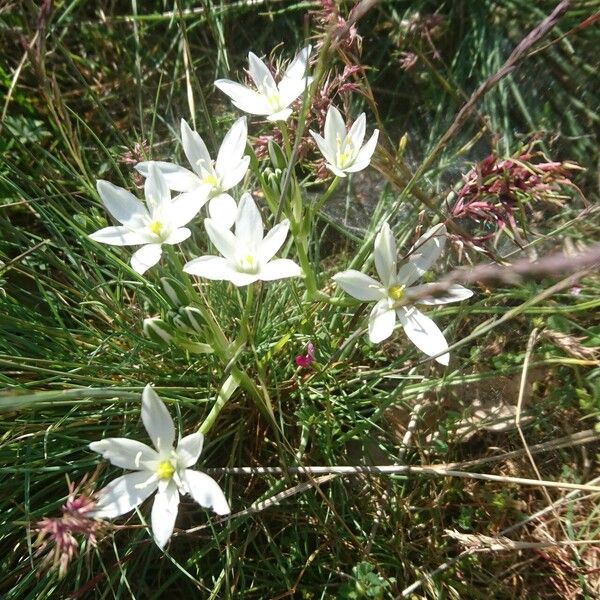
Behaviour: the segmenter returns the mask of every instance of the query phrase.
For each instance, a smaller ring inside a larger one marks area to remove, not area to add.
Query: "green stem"
[[[327,200],[328,200],[339,184],[340,178],[339,176],[335,176],[328,188],[315,204],[314,203],[313,211],[315,214],[319,212]]]

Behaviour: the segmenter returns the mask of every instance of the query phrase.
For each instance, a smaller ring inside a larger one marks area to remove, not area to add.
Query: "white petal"
[[[428,231],[421,236],[409,251],[408,262],[400,268],[398,275],[398,280],[405,285],[409,285],[424,274],[437,260],[443,251],[446,239],[446,228],[442,223],[428,230]]]
[[[368,328],[370,341],[374,343],[378,343],[386,339],[392,335],[394,329],[396,318],[395,311],[389,307],[389,302],[386,297],[377,303],[373,308],[369,317],[369,324]]]
[[[334,281],[347,293],[359,300],[366,301],[380,300],[385,294],[382,288],[382,284],[366,274],[353,270],[346,270],[333,276]]]
[[[347,140],[351,143],[354,150],[354,158],[356,158],[363,143],[364,138],[366,130],[366,117],[365,113],[361,113],[361,114],[356,120],[353,124],[349,131],[347,136]]]
[[[150,244],[144,245],[133,254],[130,260],[132,268],[140,274],[144,274],[147,270],[156,264],[160,259],[162,253],[161,244]]]
[[[171,200],[171,194],[163,175],[154,162],[150,162],[148,170],[148,176],[145,181],[144,188],[146,203],[150,210],[151,214],[156,210],[161,210],[163,206],[170,204]]]
[[[175,438],[175,429],[173,421],[165,405],[156,393],[149,383],[145,386],[142,397],[142,407],[141,414],[144,425],[158,452],[162,455],[169,452],[173,449]]]
[[[238,207],[235,224],[235,237],[244,242],[250,247],[257,250],[263,239],[263,223],[261,215],[251,194],[249,193],[244,193],[241,198]]]
[[[406,334],[409,338],[417,347],[420,350],[429,356],[433,356],[448,349],[448,345],[442,332],[432,320],[417,309],[413,307],[401,307],[397,309],[397,314]],[[449,359],[449,354],[445,353],[435,359],[438,362],[444,365],[448,365]]]
[[[254,53],[249,52],[248,56],[249,66],[249,73],[256,86],[258,91],[261,93],[269,94],[277,91],[277,86],[270,71],[263,61],[257,57]]]
[[[250,156],[245,156],[229,170],[223,173],[217,172],[217,173],[220,178],[220,190],[226,191],[238,184],[244,177],[248,169],[250,162]]]
[[[289,221],[285,218],[284,220],[271,229],[260,243],[258,252],[262,261],[266,263],[272,259],[284,243],[289,231]]]
[[[155,461],[159,459],[157,452],[145,444],[135,440],[131,440],[127,438],[106,438],[102,440],[90,443],[89,448],[93,451],[101,454],[103,458],[109,461],[114,465],[125,469],[138,470],[143,469],[147,463]]]
[[[204,224],[208,235],[211,241],[220,253],[226,258],[232,260],[236,260],[237,251],[239,246],[239,242],[236,236],[229,230],[221,227],[219,223],[215,222],[211,219],[205,219]]]
[[[237,204],[231,195],[224,193],[211,199],[209,203],[208,208],[211,220],[215,222],[220,227],[224,229],[231,229],[234,223],[238,208]]]
[[[209,170],[212,168],[211,158],[205,144],[199,134],[191,129],[186,121],[182,118],[181,125],[182,145],[186,156],[194,172],[201,178],[204,176],[202,169]]]
[[[268,115],[267,120],[271,122],[286,121],[291,115],[293,111],[290,109],[284,109],[275,113]]]
[[[395,283],[397,267],[396,261],[397,257],[397,251],[394,237],[387,221],[381,228],[376,237],[374,245],[374,259],[377,271],[381,280],[387,288]]]
[[[97,190],[106,209],[120,223],[125,224],[133,220],[138,221],[149,214],[142,202],[132,194],[126,190],[107,181],[101,180],[97,180]]]
[[[202,433],[197,432],[184,437],[179,442],[177,446],[176,452],[178,459],[178,465],[183,468],[187,468],[193,466],[198,460],[203,448],[204,437]]]
[[[346,136],[346,129],[344,120],[339,110],[334,106],[330,104],[326,117],[324,131],[324,137],[326,142],[334,156],[337,156],[338,140],[341,144]],[[338,161],[334,160],[329,162],[335,163]]]
[[[337,176],[343,178],[347,176],[345,171],[348,169],[346,169],[343,171],[333,164],[329,163],[326,163],[326,167],[331,171]]]
[[[120,246],[146,244],[153,241],[153,237],[144,231],[133,231],[127,227],[123,226],[116,226],[112,227],[107,227],[90,234],[90,238],[97,242],[111,245]]]
[[[289,259],[275,259],[263,266],[260,271],[260,279],[264,281],[268,281],[286,278],[301,276],[302,272],[301,268],[293,261]]]
[[[206,202],[208,198],[208,194],[206,192],[206,188],[200,187],[193,191],[180,194],[173,198],[168,214],[171,222],[175,227],[181,227],[189,223],[197,214],[202,207]]]
[[[212,256],[203,256],[192,260],[184,265],[183,270],[188,273],[213,280],[218,280],[229,281],[238,286],[244,286],[259,280],[259,274],[249,274],[237,270],[235,263],[224,258]]]
[[[215,170],[220,177],[237,167],[242,158],[246,149],[247,137],[247,126],[246,117],[241,117],[236,121],[228,132],[223,140],[219,150],[215,165]]]
[[[368,141],[359,151],[352,165],[345,170],[348,172],[357,172],[366,168],[369,164],[377,144],[379,131],[375,130]]]
[[[312,131],[309,132],[315,141],[321,153],[328,163],[335,163],[336,155],[335,149],[332,149],[324,138],[318,134]]]
[[[196,174],[189,170],[176,164],[160,161],[153,161],[157,168],[162,174],[170,190],[185,192],[195,189],[200,183],[200,179]],[[143,177],[148,177],[150,161],[138,163],[135,168]]]
[[[98,499],[93,511],[89,515],[94,518],[114,518],[126,513],[142,503],[147,498],[158,488],[158,481],[152,481],[145,485],[151,477],[152,473],[148,471],[137,471],[137,472],[126,474],[115,479],[97,493]]]
[[[295,79],[284,77],[279,84],[278,88],[281,106],[288,106],[298,98],[312,82],[312,77]]]
[[[272,111],[265,96],[238,83],[224,79],[215,81],[215,86],[231,98],[234,105],[242,111],[258,115],[269,115]]]
[[[426,305],[438,305],[462,301],[469,298],[473,295],[472,291],[457,284],[453,284],[441,295],[423,296],[415,300],[415,302]],[[435,284],[425,284],[423,285],[415,286],[411,287],[406,290],[406,295],[408,299],[415,296],[421,296],[421,294],[427,294],[428,289],[435,286]]]
[[[162,549],[167,543],[172,535],[178,511],[179,503],[179,491],[176,484],[171,480],[164,490],[159,490],[155,497],[151,514],[152,534],[157,545]]]
[[[172,245],[181,243],[187,239],[191,236],[191,230],[185,227],[184,227],[173,230],[164,242],[164,243]]]
[[[220,487],[215,480],[203,473],[189,469],[183,471],[183,479],[189,493],[198,504],[205,508],[212,508],[217,514],[221,515],[230,514],[230,509],[228,503]]]
[[[301,79],[305,78],[306,70],[312,49],[312,45],[307,45],[298,53],[292,62],[288,67],[284,75],[284,78],[295,79]]]

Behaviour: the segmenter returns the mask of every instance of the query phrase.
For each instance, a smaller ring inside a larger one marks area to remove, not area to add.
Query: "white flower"
[[[149,384],[143,391],[141,412],[144,425],[155,447],[127,438],[109,438],[89,444],[90,450],[99,453],[114,465],[135,471],[116,478],[98,492],[98,500],[90,516],[97,518],[115,518],[132,510],[157,490],[151,513],[151,523],[153,536],[160,549],[165,546],[172,534],[179,506],[179,494],[190,494],[197,503],[206,508],[211,508],[219,515],[229,514],[230,509],[226,499],[218,484],[206,474],[190,469],[197,461],[203,448],[203,435],[197,432],[181,439],[175,449],[175,426],[166,407]]]
[[[376,344],[392,335],[397,317],[409,338],[421,351],[430,356],[435,356],[447,350],[448,345],[442,333],[432,320],[410,304],[411,298],[415,298],[415,302],[427,305],[444,304],[464,300],[472,296],[471,291],[457,284],[451,285],[445,296],[427,296],[427,291],[431,284],[410,286],[426,272],[442,253],[446,238],[446,230],[444,225],[439,225],[426,232],[410,250],[408,261],[397,270],[397,254],[395,241],[389,226],[386,222],[376,237],[374,247],[374,260],[381,282],[355,270],[349,270],[336,274],[333,278],[348,294],[362,301],[377,301],[369,316],[369,339]],[[447,365],[449,361],[449,353],[444,353],[436,358],[437,362]],[[402,305],[398,304],[401,300],[406,302]]]
[[[301,276],[302,271],[296,263],[288,259],[273,259],[273,257],[282,246],[288,234],[289,223],[287,219],[278,224],[264,236],[262,217],[250,193],[246,193],[241,197],[235,223],[235,234],[211,219],[205,219],[204,223],[209,237],[222,256],[204,256],[194,259],[183,266],[183,270],[188,273],[210,279],[231,281],[235,286],[244,286],[259,280],[267,281],[290,277]]]
[[[278,85],[266,65],[251,51],[248,56],[250,76],[256,86],[256,90],[226,79],[215,80],[215,86],[231,98],[234,105],[242,111],[252,114],[266,116],[269,121],[286,121],[291,114],[290,104],[300,96],[312,81],[312,77],[305,76],[311,49],[310,45],[301,50],[285,72]]]
[[[324,138],[316,132],[310,132],[327,162],[326,166],[336,175],[340,177],[345,177],[347,173],[357,172],[366,168],[369,164],[377,143],[379,130],[375,129],[367,143],[363,146],[366,120],[365,113],[361,113],[348,132],[341,114],[334,106],[330,105],[326,117],[324,133]]]
[[[239,183],[247,172],[250,160],[250,156],[244,156],[247,140],[247,127],[246,118],[242,117],[235,122],[224,138],[215,161],[211,159],[205,144],[197,132],[193,131],[185,120],[181,119],[181,133],[183,150],[194,172],[173,163],[158,161],[154,163],[164,177],[169,189],[184,193],[177,197],[178,201],[189,201],[203,205],[210,200],[208,207],[211,218],[222,223],[225,227],[230,228],[233,224],[237,206],[231,195],[225,193]],[[150,162],[140,162],[135,167],[143,176],[148,177]]]
[[[148,174],[145,184],[146,205],[128,191],[103,180],[97,181],[97,190],[106,209],[121,225],[106,227],[90,235],[91,239],[101,243],[118,246],[143,245],[131,256],[131,264],[134,270],[141,274],[161,260],[162,244],[177,244],[185,240],[191,235],[191,231],[182,225],[187,224],[199,211],[201,204],[179,197],[172,199],[164,178],[154,163],[149,163]]]

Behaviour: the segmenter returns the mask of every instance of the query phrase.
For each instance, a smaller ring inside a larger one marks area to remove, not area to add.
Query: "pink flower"
[[[314,362],[315,358],[314,350],[314,345],[310,341],[306,348],[306,355],[299,355],[295,357],[295,364],[301,368],[307,368]]]

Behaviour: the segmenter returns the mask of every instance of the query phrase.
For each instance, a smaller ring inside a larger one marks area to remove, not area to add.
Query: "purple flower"
[[[299,355],[295,357],[295,361],[296,365],[302,368],[307,368],[314,362],[315,358],[314,350],[314,346],[312,342],[308,342],[306,349],[306,355]]]

